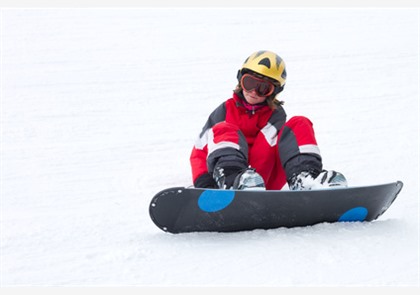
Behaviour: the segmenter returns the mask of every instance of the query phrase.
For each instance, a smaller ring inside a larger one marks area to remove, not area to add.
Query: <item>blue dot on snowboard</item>
[[[198,200],[198,205],[201,210],[208,212],[215,212],[221,210],[225,208],[233,201],[235,192],[227,190],[226,191],[218,190],[205,190],[200,196]]]
[[[368,213],[368,210],[364,207],[356,207],[347,211],[343,214],[341,216],[338,221],[342,222],[351,221],[364,221]]]

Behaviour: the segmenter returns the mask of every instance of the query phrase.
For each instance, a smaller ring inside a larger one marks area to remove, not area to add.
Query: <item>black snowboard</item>
[[[302,191],[290,191],[286,190],[276,191],[252,191],[205,189],[178,187],[170,188],[157,193],[151,201],[149,209],[150,217],[157,226],[164,231],[172,233],[197,232],[207,231],[216,232],[227,232],[284,227],[306,226],[324,222],[365,221],[373,221],[383,214],[391,205],[401,190],[404,184],[400,181],[391,183],[368,186]]]

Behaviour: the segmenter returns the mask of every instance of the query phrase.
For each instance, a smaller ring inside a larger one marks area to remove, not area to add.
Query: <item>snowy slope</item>
[[[419,33],[420,9],[291,9],[279,8],[249,9],[1,9],[1,286],[350,286],[419,286]],[[275,51],[284,58],[288,71],[288,81],[282,96],[288,116],[305,115],[313,121],[326,168],[343,172],[353,186],[403,180],[404,187],[398,199],[380,219],[372,223],[322,224],[310,227],[224,234],[202,233],[171,235],[160,231],[149,218],[147,206],[155,193],[169,186],[190,185],[189,155],[195,139],[210,112],[230,95],[236,83],[236,72],[248,55],[261,48]]]

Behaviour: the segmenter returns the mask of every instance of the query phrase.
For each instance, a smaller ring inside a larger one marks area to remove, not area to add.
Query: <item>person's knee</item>
[[[310,126],[312,129],[313,124],[311,120],[308,118],[304,116],[294,116],[287,121],[285,125],[292,129],[297,126]]]

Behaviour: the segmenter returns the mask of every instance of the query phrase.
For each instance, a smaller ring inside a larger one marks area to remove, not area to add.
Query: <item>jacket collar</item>
[[[242,93],[242,92],[238,94],[237,93],[233,93],[233,98],[237,107],[240,108],[244,109],[245,112],[255,114],[255,112],[259,111],[263,109],[269,109],[269,108],[266,101],[265,101],[262,103],[253,105],[248,103],[245,99]]]

